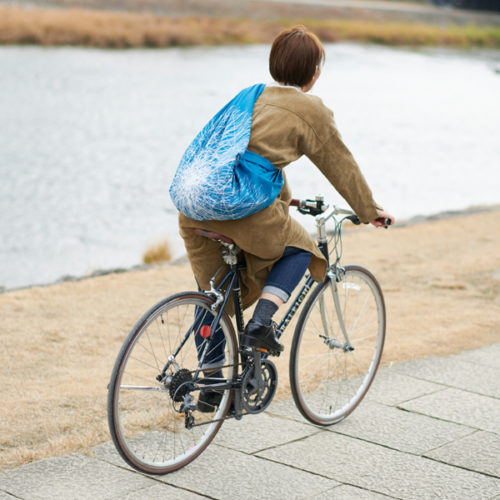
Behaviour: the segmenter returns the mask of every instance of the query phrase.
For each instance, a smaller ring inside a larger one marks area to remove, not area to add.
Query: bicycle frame
[[[211,306],[214,318],[210,326],[212,332],[216,331],[223,313],[231,296],[233,300],[238,338],[243,334],[245,328],[239,276],[239,271],[245,268],[245,263],[238,262],[236,257],[239,249],[233,245],[220,241],[224,247],[225,261],[230,267],[219,283],[215,285],[216,277],[225,266],[220,267],[210,281],[210,289],[204,293],[213,296],[216,302]],[[353,214],[348,210],[339,209],[334,206],[315,216],[316,222],[318,247],[326,259],[328,267],[327,278],[332,285],[331,289],[333,297],[340,328],[345,340],[344,344],[329,336],[327,319],[322,311],[322,321],[324,329],[324,342],[331,348],[342,348],[347,351],[352,349],[343,319],[343,315],[337,291],[337,282],[343,278],[342,268],[337,266],[340,259],[338,255],[334,264],[330,265],[329,261],[328,240],[325,226],[327,221],[338,214]],[[313,287],[314,280],[308,275],[305,282],[294,298],[290,306],[277,326],[276,337],[280,338]],[[199,325],[199,318],[195,318],[192,325],[186,333],[177,350],[169,359],[162,372],[157,378],[161,381],[171,364],[175,364],[175,357],[192,333]],[[199,381],[198,376],[202,368],[205,356],[210,344],[210,336],[205,342],[194,377],[194,381]],[[237,383],[211,384],[212,389],[233,389],[237,387]],[[245,367],[248,355],[241,352],[241,362]],[[323,306],[320,302],[320,310],[324,311]],[[262,354],[263,359],[268,354]]]
[[[332,205],[332,207],[315,216],[316,222],[318,247],[326,259],[328,268],[327,278],[330,282],[336,284],[332,288],[332,292],[340,327],[346,341],[342,346],[345,349],[349,349],[350,343],[344,322],[340,303],[337,292],[336,283],[343,278],[343,269],[338,266],[340,258],[338,254],[334,265],[329,264],[328,240],[326,230],[326,222],[338,214],[352,215],[353,211],[340,209]],[[232,290],[237,329],[238,333],[242,334],[244,330],[243,311],[238,273],[240,269],[244,269],[244,264],[232,264],[230,269],[216,288],[213,284],[219,271],[219,269],[211,281],[211,290],[207,292],[217,298],[216,305],[222,304],[220,308],[219,313],[212,324],[212,331],[217,327],[221,312],[224,308]],[[302,303],[308,295],[315,282],[308,275],[305,282],[293,300],[289,308],[277,326],[276,338],[280,338]],[[328,335],[326,317],[322,318],[325,330],[325,343],[333,347],[332,340]],[[228,281],[229,285],[225,295],[221,295],[221,290]]]

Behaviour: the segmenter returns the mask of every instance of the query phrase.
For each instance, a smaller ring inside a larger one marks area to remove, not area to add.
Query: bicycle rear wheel
[[[234,382],[237,375],[237,342],[231,322],[227,315],[223,313],[216,333],[212,332],[212,343],[200,335],[200,329],[207,324],[213,299],[201,293],[187,292],[169,297],[151,308],[136,324],[127,338],[117,358],[110,381],[108,396],[108,422],[112,438],[119,453],[128,464],[141,471],[152,474],[165,474],[176,470],[192,461],[206,448],[218,431],[229,409],[233,394],[229,388],[220,390],[215,403],[199,401],[204,379],[217,369],[218,373],[215,383]],[[210,364],[210,371],[205,367],[215,351],[218,362]],[[183,410],[187,404],[193,410],[188,413]],[[198,370],[202,362],[205,366],[204,370]]]
[[[335,278],[327,279],[316,288],[304,308],[299,318],[292,343],[290,362],[290,377],[292,393],[296,406],[305,418],[316,424],[329,425],[339,422],[351,413],[364,397],[374,378],[381,358],[385,336],[386,317],[383,296],[378,282],[368,270],[357,266],[347,266],[342,280],[337,283]]]

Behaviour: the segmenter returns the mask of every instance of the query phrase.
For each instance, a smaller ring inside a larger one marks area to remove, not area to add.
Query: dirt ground
[[[0,381],[2,400],[0,411],[0,470],[41,458],[79,451],[109,439],[106,417],[106,388],[117,353],[129,330],[146,309],[170,293],[196,288],[188,264],[182,263],[58,284],[8,292],[0,294],[0,340],[2,347],[0,355]],[[383,365],[430,355],[446,355],[500,341],[500,207],[489,211],[383,230],[366,227],[344,234],[344,262],[365,265],[377,276],[384,290],[388,317],[388,329]],[[279,399],[288,396],[287,365],[292,328],[286,336],[287,349],[277,362],[280,377]]]

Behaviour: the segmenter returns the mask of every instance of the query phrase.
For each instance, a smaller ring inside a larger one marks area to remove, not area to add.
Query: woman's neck
[[[302,90],[299,86],[295,86],[277,82],[273,80],[270,84],[267,84],[270,86],[282,88],[286,88],[295,89],[301,92],[302,92]]]

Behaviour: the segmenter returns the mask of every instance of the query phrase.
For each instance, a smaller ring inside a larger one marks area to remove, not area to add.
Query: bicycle
[[[199,456],[216,435],[224,420],[263,412],[273,399],[277,385],[277,369],[264,349],[239,348],[238,337],[245,331],[238,277],[239,270],[244,267],[239,248],[226,236],[195,228],[197,233],[221,243],[224,263],[212,278],[209,291],[178,293],[161,301],[144,314],[130,332],[118,355],[108,388],[108,422],[113,441],[122,458],[135,469],[150,474],[166,474],[185,466]],[[308,276],[277,327],[277,337],[281,336],[306,297],[311,293],[300,314],[295,330],[290,351],[289,372],[292,396],[299,411],[311,423],[322,426],[338,423],[353,411],[366,394],[375,376],[383,350],[386,320],[385,305],[380,285],[368,270],[359,266],[340,266],[342,251],[342,224],[347,220],[359,225],[359,218],[351,211],[327,205],[319,195],[315,200],[291,200],[301,213],[315,216],[320,250],[329,262],[326,280],[317,284]],[[234,308],[236,331],[226,309],[231,298]],[[331,220],[334,226],[329,240],[325,224]]]

